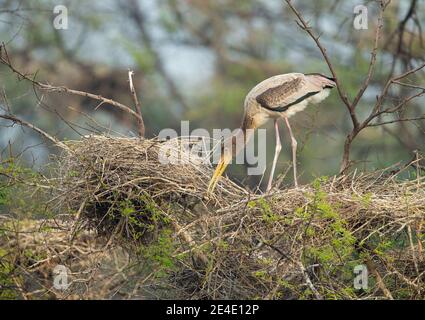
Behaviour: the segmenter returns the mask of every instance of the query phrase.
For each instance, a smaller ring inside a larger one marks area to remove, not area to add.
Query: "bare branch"
[[[354,127],[357,128],[359,124],[355,111],[352,107],[348,99],[347,95],[342,88],[342,86],[339,80],[335,70],[327,54],[326,48],[323,47],[319,39],[319,36],[317,36],[313,33],[312,29],[308,24],[303,17],[293,5],[290,0],[285,0],[288,5],[297,17],[299,21],[296,21],[298,25],[302,29],[307,32],[314,41],[321,52],[327,64],[332,75],[335,79],[335,84],[336,82],[338,92],[342,101],[343,101],[347,108],[350,114],[352,121]]]
[[[419,71],[425,67],[425,63],[423,63],[423,64],[415,68],[409,70],[403,73],[388,80],[384,87],[380,96],[378,96],[377,101],[373,109],[373,110],[369,116],[362,124],[366,125],[374,118],[380,114],[384,112],[379,110],[380,109],[386,96],[387,95],[391,85],[395,83],[399,82],[399,80],[406,78],[406,77]]]
[[[353,101],[351,107],[353,109],[355,109],[358,103],[362,97],[365,91],[369,85],[371,78],[372,78],[376,62],[377,53],[379,45],[379,41],[381,37],[382,33],[383,23],[383,14],[385,9],[389,2],[385,3],[381,2],[381,9],[379,14],[378,23],[375,33],[374,46],[371,53],[371,57],[367,76],[363,83],[362,87],[361,87]]]
[[[383,122],[372,124],[370,124],[366,127],[374,127],[379,126],[396,123],[401,122],[407,122],[412,121],[425,120],[425,115],[419,117],[409,118],[397,119]]]
[[[30,123],[15,116],[16,115],[8,114],[0,114],[0,118],[11,121],[18,124],[22,126],[25,126],[33,130],[49,140],[54,144],[59,147],[66,150],[70,150],[69,149],[66,145],[47,133],[41,129]]]
[[[136,93],[133,81],[133,78],[134,72],[131,70],[128,71],[129,83],[130,91],[132,95],[135,107],[135,109],[137,113],[140,117],[140,119],[138,119],[138,124],[139,136],[143,138],[145,135],[145,128],[141,110],[141,106]]]
[[[398,81],[393,81],[393,83],[398,84],[398,85],[407,87],[417,89],[425,90],[425,87],[416,85],[412,85],[412,84],[405,83]]]
[[[17,70],[12,64],[9,58],[4,42],[0,47],[0,63],[8,67],[13,73],[17,74],[19,79],[23,79],[32,83],[36,87],[41,90],[49,92],[54,92],[65,93],[84,97],[96,100],[101,102],[98,107],[103,104],[108,104],[128,113],[134,117],[139,121],[143,121],[140,115],[127,106],[111,99],[106,98],[100,95],[90,93],[82,91],[70,89],[64,86],[55,86],[43,83],[40,82]]]

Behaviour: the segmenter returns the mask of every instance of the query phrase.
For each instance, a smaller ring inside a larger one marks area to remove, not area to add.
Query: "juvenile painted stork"
[[[335,79],[318,73],[303,74],[301,73],[289,73],[274,76],[263,81],[257,85],[246,95],[244,106],[244,114],[241,126],[227,141],[222,143],[220,159],[215,171],[209,184],[208,191],[213,192],[219,179],[232,159],[245,148],[246,144],[252,136],[254,130],[247,130],[257,128],[265,123],[270,119],[274,119],[276,142],[274,158],[266,191],[268,192],[271,188],[275,169],[278,157],[281,150],[281,145],[279,133],[278,120],[283,118],[289,133],[291,139],[293,170],[295,188],[298,187],[297,176],[297,169],[296,156],[297,142],[294,136],[288,119],[295,114],[305,109],[309,103],[317,104],[325,99],[329,94],[331,89],[336,86]],[[235,143],[242,140],[244,143]]]

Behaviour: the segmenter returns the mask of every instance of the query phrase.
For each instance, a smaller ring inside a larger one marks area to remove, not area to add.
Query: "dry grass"
[[[78,141],[68,142],[71,152],[60,156],[58,178],[51,181],[57,189],[51,203],[77,217],[68,229],[67,238],[92,230],[104,236],[103,248],[120,245],[127,250],[132,265],[143,265],[143,272],[128,278],[126,289],[105,289],[103,297],[110,297],[112,291],[140,297],[170,297],[180,299],[229,299],[424,299],[425,264],[422,247],[424,239],[425,198],[424,177],[405,181],[399,176],[410,168],[392,168],[378,172],[321,179],[298,189],[277,190],[267,195],[250,194],[227,179],[222,179],[214,195],[204,194],[213,169],[198,158],[188,158],[178,165],[163,165],[157,161],[162,143],[156,140],[144,140],[95,136]],[[353,288],[355,266],[364,264],[369,272],[368,290]],[[176,140],[174,150],[181,144]]]

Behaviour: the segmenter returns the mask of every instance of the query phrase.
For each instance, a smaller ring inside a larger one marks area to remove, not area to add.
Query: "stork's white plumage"
[[[280,152],[281,148],[278,125],[278,119],[283,118],[288,129],[291,139],[294,180],[295,186],[298,187],[297,178],[296,153],[297,143],[295,139],[288,119],[295,114],[305,109],[309,103],[317,104],[325,99],[329,94],[331,89],[336,85],[334,79],[317,73],[308,74],[296,73],[288,73],[274,76],[263,81],[254,87],[246,96],[244,106],[244,114],[240,130],[231,137],[231,148],[224,148],[222,145],[222,151],[220,160],[209,185],[209,192],[213,191],[219,178],[233,157],[243,149],[236,142],[242,138],[246,145],[252,134],[252,130],[247,129],[255,129],[262,125],[272,118],[275,122],[276,138],[276,146],[274,158],[267,189],[268,192],[271,188],[278,156]]]

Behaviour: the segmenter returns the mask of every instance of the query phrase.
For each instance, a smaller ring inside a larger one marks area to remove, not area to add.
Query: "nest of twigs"
[[[58,187],[60,200],[70,209],[87,218],[95,225],[97,230],[109,233],[119,225],[121,232],[128,238],[149,238],[150,232],[166,222],[173,216],[178,215],[183,218],[178,212],[189,212],[193,210],[202,210],[207,207],[199,208],[200,204],[219,207],[227,207],[244,198],[246,191],[227,179],[223,180],[217,194],[206,195],[206,191],[211,174],[211,167],[199,156],[182,147],[186,143],[189,148],[192,142],[177,139],[169,141],[150,140],[131,138],[114,138],[103,136],[92,136],[80,141],[71,141],[66,144],[71,148],[60,159],[59,185]],[[189,220],[194,220],[192,215]]]
[[[82,140],[67,143],[71,151],[63,154],[60,160],[60,179],[58,187],[61,207],[69,209],[79,217],[83,228],[89,226],[108,236],[109,241],[126,239],[141,257],[153,260],[152,271],[151,284],[159,289],[173,289],[173,298],[182,299],[301,299],[423,299],[425,288],[425,259],[423,255],[425,206],[424,178],[419,176],[409,180],[400,178],[400,173],[411,169],[407,167],[394,168],[369,174],[353,174],[317,180],[298,189],[277,190],[266,195],[251,194],[225,178],[221,180],[214,195],[206,195],[207,186],[213,169],[198,158],[187,158],[179,164],[162,164],[157,160],[163,143],[157,140],[146,140],[93,136]],[[173,148],[178,149],[182,141],[177,139]],[[367,282],[359,280],[365,271]],[[414,173],[421,173],[417,166]]]

